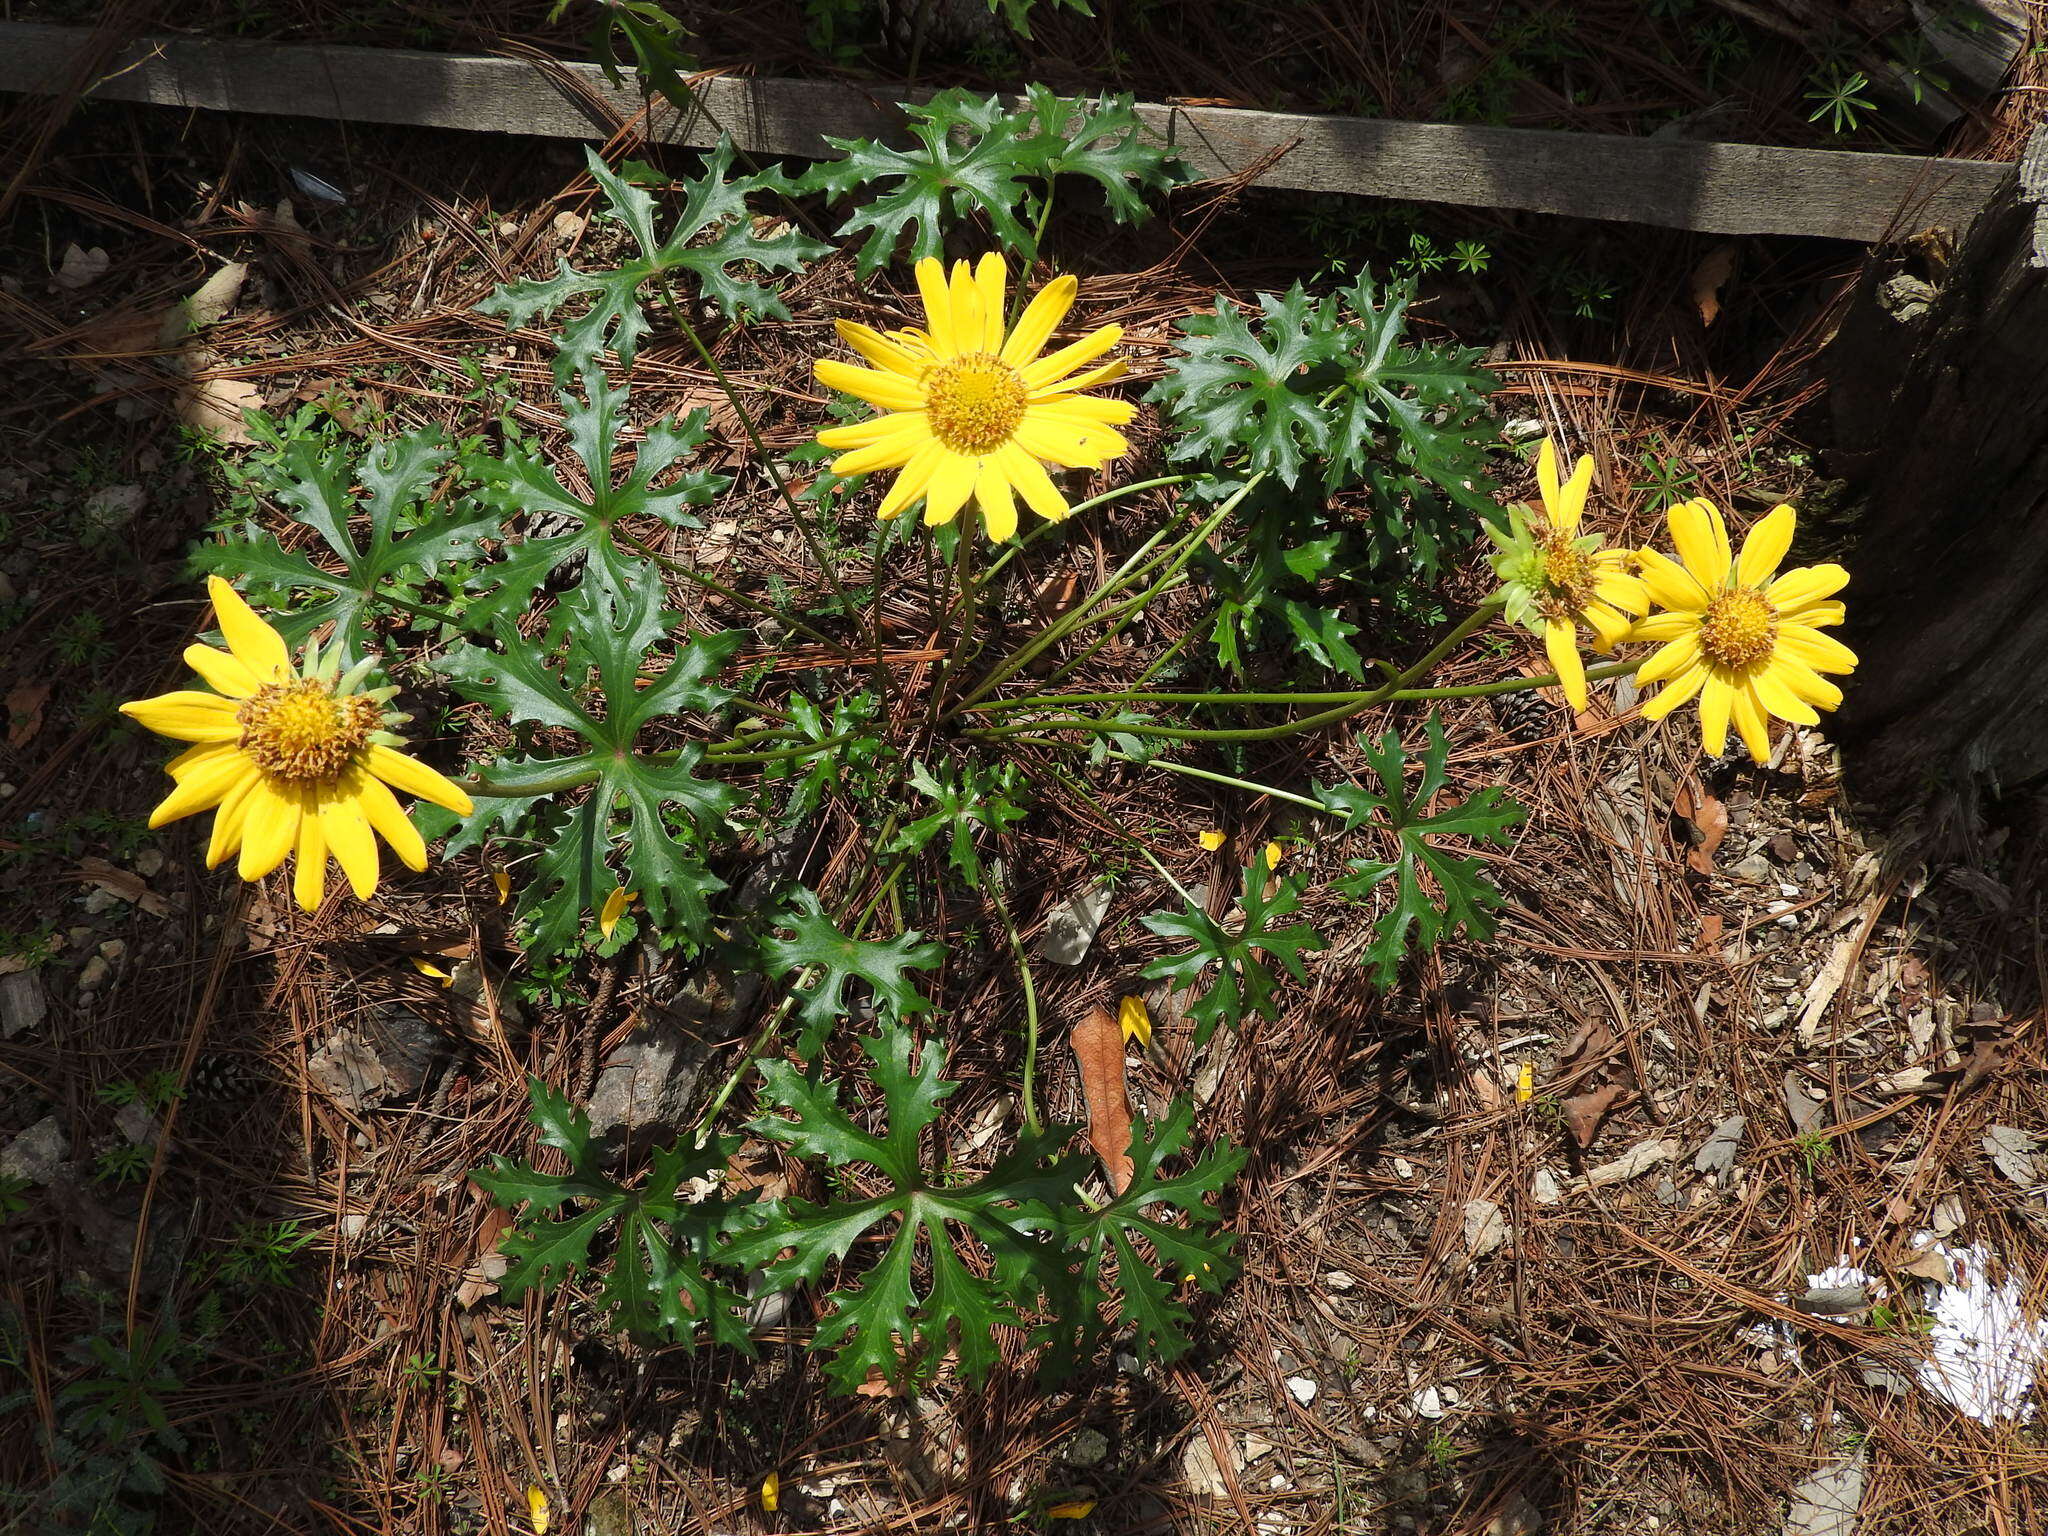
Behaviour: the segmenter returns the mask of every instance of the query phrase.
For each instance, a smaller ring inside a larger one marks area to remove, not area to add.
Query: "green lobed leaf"
[[[597,273],[579,271],[562,258],[554,277],[508,283],[477,307],[516,328],[552,314],[573,300],[588,296],[589,309],[562,327],[555,367],[556,379],[565,389],[577,375],[593,371],[598,356],[609,344],[623,364],[630,364],[649,325],[639,297],[643,285],[687,274],[696,294],[727,320],[789,319],[789,310],[765,277],[800,272],[805,264],[829,253],[830,248],[787,227],[769,236],[757,233],[747,199],[759,192],[789,193],[792,185],[777,171],[728,179],[735,151],[723,135],[700,178],[684,182],[674,221],[665,237],[658,232],[653,197],[611,170],[594,152],[586,151],[589,172],[607,198],[607,214],[627,228],[639,251],[615,270]]]
[[[915,988],[906,972],[911,968],[932,969],[943,963],[944,948],[913,930],[890,940],[859,940],[839,931],[812,891],[800,888],[791,898],[792,911],[777,921],[790,930],[790,938],[771,933],[760,941],[766,974],[778,979],[813,965],[821,975],[797,992],[803,1028],[794,1049],[802,1060],[813,1056],[834,1024],[854,1006],[846,991],[849,982],[866,982],[877,1004],[899,1019],[932,1006]]]
[[[253,483],[283,505],[295,520],[316,532],[339,571],[280,545],[268,532],[199,549],[194,556],[195,567],[270,589],[279,598],[270,619],[291,646],[301,646],[320,626],[332,624],[336,656],[345,667],[374,649],[372,621],[386,596],[416,601],[418,584],[451,562],[476,552],[479,540],[498,535],[498,518],[465,495],[438,511],[436,489],[450,458],[450,445],[438,429],[424,427],[353,456],[309,434],[289,437],[278,453],[250,461]],[[351,523],[360,517],[367,525],[367,539],[360,543]]]
[[[818,163],[798,184],[842,202],[869,191],[837,233],[842,237],[867,234],[855,257],[863,278],[882,268],[906,242],[909,261],[941,255],[946,228],[979,215],[1002,248],[1029,258],[1036,256],[1034,221],[1057,175],[1083,175],[1100,188],[1119,221],[1141,220],[1147,212],[1141,193],[1165,189],[1187,177],[1173,153],[1146,138],[1127,95],[1095,101],[1060,97],[1041,85],[1032,85],[1025,108],[1009,113],[997,99],[954,87],[923,103],[902,105],[915,149],[898,149],[866,139],[825,139],[842,157]]]
[[[973,764],[942,763],[936,775],[921,762],[912,764],[911,784],[938,807],[929,814],[905,824],[884,851],[921,851],[943,835],[949,861],[971,888],[980,889],[982,870],[975,842],[977,827],[997,832],[1028,814],[1013,798],[1021,792],[1021,772],[1013,763],[991,768]]]
[[[711,1138],[699,1147],[688,1138],[655,1154],[644,1185],[631,1189],[604,1172],[592,1143],[587,1115],[538,1078],[529,1080],[531,1113],[545,1143],[562,1152],[571,1165],[568,1174],[546,1174],[501,1156],[469,1177],[507,1210],[523,1204],[527,1208],[497,1247],[508,1266],[498,1289],[505,1301],[516,1304],[530,1288],[548,1292],[578,1271],[592,1268],[591,1247],[600,1235],[616,1227],[611,1264],[601,1281],[597,1304],[613,1325],[640,1337],[691,1343],[702,1327],[712,1340],[752,1351],[739,1295],[705,1268],[727,1230],[748,1218],[750,1200],[715,1196],[692,1204],[679,1194],[688,1181],[721,1173],[737,1145],[735,1138]],[[563,1218],[552,1216],[570,1206],[579,1207]]]
[[[1494,911],[1503,901],[1478,859],[1451,853],[1429,841],[1432,836],[1456,836],[1504,846],[1527,813],[1495,785],[1429,814],[1424,810],[1446,785],[1448,744],[1438,712],[1432,711],[1419,761],[1422,770],[1411,790],[1406,781],[1407,758],[1395,731],[1375,741],[1358,738],[1378,785],[1317,786],[1317,798],[1342,821],[1343,833],[1369,826],[1392,835],[1396,851],[1390,860],[1361,859],[1350,862],[1351,874],[1333,883],[1336,890],[1364,902],[1391,882],[1392,905],[1377,922],[1367,956],[1373,962],[1375,983],[1384,989],[1397,981],[1402,957],[1410,947],[1429,949],[1458,928],[1482,939],[1496,927]],[[1434,900],[1422,877],[1426,872],[1435,889]]]
[[[630,590],[660,580],[645,557],[620,543],[620,526],[629,518],[651,518],[671,528],[696,528],[702,525],[686,508],[711,501],[731,484],[730,477],[703,470],[668,473],[703,444],[708,434],[706,411],[694,410],[679,421],[664,418],[647,426],[625,477],[614,484],[613,454],[627,424],[628,384],[610,385],[600,371],[583,376],[584,398],[565,389],[559,393],[570,445],[590,489],[587,495],[570,489],[543,457],[518,450],[506,458],[477,452],[464,458],[464,470],[483,484],[483,497],[503,517],[562,518],[577,525],[561,534],[506,541],[503,560],[483,572],[496,589],[470,605],[468,618],[485,629],[523,615],[541,584],[576,566],[615,606],[624,602]]]
[[[711,682],[743,639],[740,632],[695,636],[643,688],[640,677],[667,636],[658,586],[646,584],[614,599],[598,584],[585,583],[557,605],[567,640],[558,658],[506,628],[498,653],[467,644],[450,650],[443,667],[458,691],[515,721],[574,733],[585,744],[582,751],[494,765],[489,777],[507,789],[535,786],[529,804],[567,780],[592,788],[547,837],[520,895],[519,912],[532,926],[534,945],[547,952],[572,944],[584,917],[622,883],[638,891],[652,921],[702,944],[710,935],[709,896],[724,886],[704,865],[705,849],[724,838],[737,794],[726,784],[697,776],[704,750],[693,742],[659,758],[637,750],[637,735],[654,718],[714,711],[732,696]]]
[[[1239,904],[1244,918],[1234,935],[1191,901],[1182,913],[1155,913],[1141,919],[1146,927],[1162,937],[1183,939],[1194,946],[1188,953],[1157,958],[1144,967],[1145,978],[1167,979],[1177,988],[1193,992],[1213,965],[1217,975],[1187,1009],[1197,1026],[1195,1048],[1204,1045],[1220,1023],[1237,1027],[1248,1010],[1269,1019],[1278,1017],[1275,996],[1278,980],[1262,956],[1276,961],[1297,980],[1307,979],[1302,951],[1327,947],[1313,929],[1303,924],[1277,925],[1279,920],[1299,911],[1302,883],[1298,877],[1279,879],[1270,898],[1265,892],[1270,871],[1262,859],[1245,869]]]

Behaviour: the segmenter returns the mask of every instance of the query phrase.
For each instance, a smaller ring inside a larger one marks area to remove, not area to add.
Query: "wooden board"
[[[1965,227],[2011,170],[2002,163],[1723,143],[1143,104],[1139,114],[1207,177],[1234,176],[1284,151],[1252,179],[1271,187],[1549,213],[1727,234],[1791,234],[1870,242],[1936,225]],[[610,85],[593,64],[560,64],[545,70],[523,60],[340,46],[161,37],[123,48],[90,92],[94,97],[179,107],[585,139],[601,138],[642,108],[637,91]],[[727,131],[741,147],[765,155],[826,156],[825,137],[885,136],[901,121],[891,96],[836,82],[720,76],[700,83],[701,109],[685,118],[659,106],[653,137],[700,148]],[[0,22],[0,91],[54,92],[91,34],[86,29]]]

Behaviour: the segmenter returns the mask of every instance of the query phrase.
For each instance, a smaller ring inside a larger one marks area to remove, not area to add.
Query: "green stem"
[[[959,591],[960,615],[956,636],[932,686],[927,719],[927,728],[936,723],[949,682],[964,663],[976,618],[978,587],[973,561],[973,550],[978,531],[978,510],[970,508],[961,513],[956,524],[957,533],[955,583]]]
[[[781,500],[790,512],[798,530],[851,626],[859,628],[859,617],[830,560],[810,517],[789,489],[776,459],[768,450],[752,414],[723,369],[676,300],[665,273],[656,275],[672,318],[728,400]]]
[[[1035,1080],[1039,1041],[1039,1014],[1034,981],[1018,929],[992,878],[984,887],[1001,920],[1018,967],[1026,1010],[1026,1041],[1020,1093],[1025,1129],[1034,1136],[1041,1129],[1035,1101]]]
[[[785,732],[765,732],[705,746],[703,762],[718,765],[781,761],[817,754],[862,738],[859,732],[846,733],[781,749],[759,752],[719,750],[723,747],[739,746]],[[601,770],[586,764],[548,778],[523,782],[516,786],[501,784],[477,774],[458,781],[460,786],[473,796],[504,798],[527,797],[573,789],[596,781]],[[635,755],[650,763],[671,763],[680,755],[678,751],[668,750]]]
[[[467,622],[460,616],[444,610],[417,604],[384,590],[374,590],[366,594],[371,602],[384,604],[415,616],[450,625],[459,629],[467,628]]]
[[[1108,598],[1163,566],[1165,575],[1137,600],[1138,609],[1155,598],[1182,569],[1197,549],[1263,478],[1263,472],[1245,483],[1196,529],[1168,551],[1144,558],[1166,533],[1158,530],[1122,567],[1073,612],[1048,625],[988,673],[958,708],[964,708],[987,695],[1046,649],[1077,630],[1106,616],[1100,610]],[[1128,603],[1119,613],[1134,611]]]
[[[1163,759],[1141,760],[1111,749],[1106,752],[1105,756],[1126,762],[1157,767],[1186,776],[1289,802],[1323,814],[1330,814],[1327,808],[1316,800],[1254,781]]]
[[[1036,519],[1005,547],[984,573],[984,582],[993,577],[1013,558],[1019,555],[1040,538],[1070,523],[1081,514],[1124,497],[1144,491],[1185,483],[1191,476],[1171,474],[1113,488],[1072,506],[1067,516],[1055,522]],[[1170,530],[1171,524],[1166,524],[1155,535],[1162,536]],[[1185,515],[1184,509],[1176,509],[1176,517]]]
[[[666,555],[630,531],[614,526],[614,535],[654,561],[663,569],[753,611],[772,618],[844,655],[853,654],[846,644],[816,629],[794,614],[739,592]]]

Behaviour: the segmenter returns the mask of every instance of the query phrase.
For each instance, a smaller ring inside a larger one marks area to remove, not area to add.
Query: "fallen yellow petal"
[[[1048,1507],[1045,1512],[1047,1519],[1080,1519],[1092,1514],[1097,1501],[1091,1498],[1065,1501]]]
[[[609,895],[599,916],[600,935],[607,941],[611,938],[628,904],[638,896],[637,891],[630,891],[620,885]]]
[[[1284,856],[1284,852],[1281,846],[1276,840],[1267,844],[1265,850],[1265,857],[1269,870],[1277,868]]]
[[[440,981],[444,987],[453,984],[451,974],[419,956],[410,956],[411,962],[417,971],[423,975]]]
[[[535,1536],[546,1536],[550,1523],[550,1510],[548,1498],[538,1485],[530,1485],[526,1493],[531,1527]]]
[[[489,874],[496,891],[498,901],[501,905],[509,901],[511,885],[509,873],[502,870],[492,869]]]
[[[763,1511],[771,1513],[776,1512],[779,1507],[779,1472],[771,1471],[764,1477],[760,1486],[760,1501]]]
[[[1225,832],[1214,829],[1202,831],[1199,836],[1199,841],[1202,848],[1207,851],[1213,852],[1222,848],[1227,839]]]
[[[1533,1097],[1533,1064],[1526,1061],[1519,1066],[1515,1095],[1517,1103],[1529,1103]]]
[[[1136,996],[1126,996],[1119,1002],[1118,1021],[1125,1042],[1136,1040],[1142,1048],[1149,1049],[1152,1027],[1148,1009],[1143,999]]]

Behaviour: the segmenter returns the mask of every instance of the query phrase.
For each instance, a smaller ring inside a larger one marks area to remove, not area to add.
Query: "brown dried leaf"
[[[1089,1142],[1099,1155],[1115,1193],[1124,1193],[1135,1172],[1128,1150],[1131,1138],[1131,1116],[1126,1083],[1126,1063],[1122,1033],[1114,1017],[1099,1006],[1092,1008],[1069,1035],[1079,1065],[1089,1121]]]
[[[182,397],[179,416],[186,425],[214,434],[225,444],[248,446],[255,442],[246,427],[245,412],[261,407],[263,397],[260,390],[246,380],[213,378],[199,381]]]
[[[1720,313],[1720,292],[1732,276],[1739,247],[1734,242],[1724,242],[1708,252],[1694,269],[1690,285],[1692,299],[1700,314],[1703,326],[1711,326]]]
[[[480,1299],[496,1293],[497,1283],[509,1266],[509,1262],[497,1251],[503,1233],[513,1225],[511,1213],[493,1205],[487,1211],[480,1224],[474,1248],[474,1262],[466,1269],[456,1294],[457,1304],[465,1309],[473,1308]]]
[[[1595,1138],[1606,1115],[1615,1107],[1629,1097],[1629,1090],[1617,1084],[1610,1084],[1563,1099],[1560,1104],[1562,1119],[1577,1145],[1583,1149],[1589,1147]]]
[[[52,690],[52,684],[22,682],[9,690],[5,701],[8,718],[7,745],[13,750],[26,746],[38,733],[43,725],[43,708]]]
[[[1693,825],[1696,841],[1687,854],[1687,865],[1697,873],[1710,874],[1714,871],[1714,855],[1724,838],[1729,826],[1729,813],[1723,801],[1686,783],[1680,786],[1673,799],[1673,811]]]
[[[83,859],[74,877],[105,889],[123,901],[139,908],[152,916],[163,917],[169,914],[169,903],[163,896],[152,891],[141,876],[132,871],[122,869],[97,856],[88,856]]]

